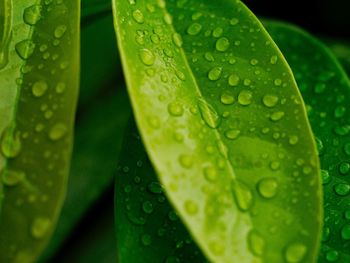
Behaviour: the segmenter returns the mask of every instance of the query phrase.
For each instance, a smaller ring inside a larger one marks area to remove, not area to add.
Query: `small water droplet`
[[[219,80],[221,76],[222,72],[222,68],[220,67],[215,67],[213,68],[209,71],[208,76],[209,80],[214,81]]]
[[[238,24],[239,22],[240,21],[236,18],[232,18],[230,21],[230,24],[233,26]]]
[[[216,50],[221,52],[225,52],[229,47],[230,43],[228,39],[226,37],[223,37],[219,38],[216,42]]]
[[[290,145],[294,145],[298,143],[299,139],[298,136],[294,135],[293,135],[289,137],[289,143]]]
[[[48,88],[48,86],[46,82],[44,81],[38,81],[34,83],[32,87],[32,94],[36,97],[40,97],[44,95]]]
[[[345,143],[343,149],[345,154],[350,155],[350,143]]]
[[[188,169],[192,167],[193,163],[193,158],[189,155],[184,154],[179,156],[179,161],[181,166]]]
[[[284,117],[285,113],[281,111],[277,111],[277,112],[272,113],[270,117],[270,120],[274,121],[278,121],[282,119]]]
[[[58,123],[54,125],[53,125],[49,132],[49,138],[54,141],[56,141],[64,137],[68,131],[67,126],[63,123]]]
[[[153,212],[154,208],[152,202],[148,201],[145,201],[142,205],[142,207],[143,211],[147,214],[151,214]]]
[[[198,23],[194,23],[192,24],[188,27],[187,32],[188,34],[193,36],[198,34],[200,33],[202,29],[202,25]]]
[[[37,217],[32,224],[31,229],[31,233],[34,238],[39,239],[43,238],[47,233],[51,226],[51,221],[49,218],[43,217]]]
[[[277,86],[283,85],[282,84],[282,80],[280,79],[275,79],[274,81],[274,85]]]
[[[277,63],[278,59],[279,58],[275,55],[270,58],[270,63],[274,65]]]
[[[227,93],[223,93],[220,98],[221,103],[225,105],[231,105],[233,104],[235,100],[233,96],[233,95]]]
[[[134,20],[138,23],[140,24],[144,23],[144,17],[142,12],[138,9],[134,11],[133,11],[132,15]]]
[[[1,140],[1,149],[4,156],[8,158],[14,158],[19,155],[21,151],[22,145],[20,138],[20,134],[19,132],[15,133],[13,127],[10,127],[5,130],[2,135]]]
[[[243,90],[239,93],[238,97],[238,101],[240,105],[247,106],[251,104],[252,103],[253,93],[250,91],[246,90]]]
[[[228,80],[228,84],[231,86],[237,86],[239,83],[240,79],[238,75],[234,74],[233,74],[229,76]]]
[[[339,253],[335,250],[331,249],[326,253],[326,258],[329,262],[333,262],[337,261],[339,257]]]
[[[148,191],[154,194],[159,194],[163,193],[162,186],[157,182],[151,182],[147,187]]]
[[[139,57],[143,64],[147,66],[150,66],[154,64],[155,60],[155,56],[154,56],[153,52],[147,49],[141,49],[139,52]]]
[[[198,206],[194,201],[190,200],[186,200],[184,204],[185,211],[190,215],[194,215],[198,213]]]
[[[150,246],[152,243],[152,237],[150,235],[146,234],[144,234],[143,236],[142,234],[141,241],[144,246]]]
[[[209,62],[213,62],[215,60],[212,54],[213,53],[207,52],[206,52],[204,56],[207,61]]]
[[[350,240],[350,225],[348,224],[347,224],[343,226],[341,230],[341,235],[344,240]]]
[[[231,129],[225,132],[226,139],[227,138],[231,140],[234,140],[238,138],[240,134],[240,130],[236,129]]]
[[[251,65],[254,66],[258,64],[259,63],[257,59],[252,59],[250,62]]]
[[[343,183],[339,183],[335,185],[334,186],[334,190],[337,195],[341,196],[345,196],[349,194],[350,192],[350,185]]]
[[[277,96],[273,95],[265,95],[263,98],[263,104],[267,107],[271,108],[275,106],[276,106],[277,102],[278,104],[279,98]]]
[[[178,117],[183,115],[184,111],[183,107],[180,103],[176,102],[173,102],[168,105],[168,110],[169,114],[175,117]]]
[[[217,180],[218,176],[217,172],[215,168],[211,166],[209,166],[204,168],[204,175],[206,179],[210,182],[213,182]]]
[[[322,182],[324,184],[328,184],[330,182],[331,178],[329,172],[327,170],[323,170],[322,168],[321,172]]]
[[[297,263],[302,261],[305,256],[307,252],[307,248],[304,244],[297,242],[298,243],[293,243],[287,246],[285,253],[285,258],[288,263]]]
[[[57,27],[56,28],[54,32],[54,36],[57,38],[62,38],[66,32],[67,28],[67,26],[63,25],[61,25]]]
[[[326,85],[323,83],[319,83],[315,85],[314,90],[316,94],[320,94],[324,92],[326,88]]]
[[[212,34],[213,36],[213,37],[217,38],[221,36],[223,32],[223,29],[220,27],[218,27],[214,29]]]
[[[278,188],[278,183],[276,179],[274,178],[263,178],[258,182],[258,186],[257,186],[259,194],[263,197],[268,199],[273,197],[276,196]]]

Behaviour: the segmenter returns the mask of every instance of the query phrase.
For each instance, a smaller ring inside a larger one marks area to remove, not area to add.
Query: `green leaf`
[[[293,70],[308,109],[309,118],[317,141],[322,170],[321,171],[325,196],[324,208],[325,214],[321,253],[318,262],[350,262],[350,127],[350,109],[349,105],[350,95],[350,82],[341,66],[332,53],[323,44],[300,29],[283,23],[265,23],[270,33],[285,55]]]
[[[59,252],[58,250],[64,241],[72,242],[69,237],[94,203],[113,185],[115,173],[125,127],[131,112],[129,102],[125,88],[115,77],[115,69],[119,67],[118,59],[114,56],[116,45],[113,34],[112,13],[108,16],[104,17],[82,27],[81,38],[81,54],[82,58],[81,73],[81,89],[77,114],[78,118],[76,124],[74,146],[66,199],[54,234],[47,248],[41,258],[41,262],[45,262]],[[103,45],[103,50],[96,52]],[[117,85],[118,91],[114,92]],[[92,229],[86,229],[87,233]],[[98,33],[99,37],[95,38]]]
[[[118,42],[136,121],[150,158],[171,202],[193,237],[209,260],[217,262],[253,262],[284,262],[314,262],[317,256],[322,218],[322,201],[318,158],[303,103],[290,70],[282,55],[254,15],[240,1],[153,1],[149,0],[131,1],[113,0]]]
[[[185,262],[204,262],[206,261],[200,250],[192,240],[187,230],[166,198],[164,191],[157,178],[154,170],[145,151],[139,135],[137,132],[134,120],[131,120],[125,136],[123,149],[122,150],[115,186],[115,223],[118,248],[118,262],[128,262],[132,263],[140,262],[140,258],[145,262],[164,262],[168,263]]]
[[[1,64],[0,74],[1,92],[0,113],[1,155],[0,160],[1,180],[5,187],[4,194],[3,209],[0,220],[0,262],[34,262],[45,246],[54,228],[62,203],[65,191],[71,151],[74,116],[78,89],[79,59],[79,0],[48,1],[40,5],[37,1],[11,0],[0,0],[1,40],[0,44]]]
[[[326,42],[329,47],[334,54],[341,63],[349,76],[350,74],[350,43],[343,42],[331,40],[327,40]]]

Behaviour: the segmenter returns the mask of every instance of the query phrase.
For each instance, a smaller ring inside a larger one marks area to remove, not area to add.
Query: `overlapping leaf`
[[[225,262],[237,261],[242,262],[286,262],[314,261],[317,254],[322,215],[318,160],[301,98],[290,70],[281,54],[258,21],[240,1],[132,1],[114,0],[116,27],[124,70],[137,123],[148,153],[169,198],[196,241],[210,261]]]
[[[286,57],[294,72],[305,102],[308,108],[308,114],[317,141],[321,163],[325,201],[324,205],[325,217],[322,242],[322,247],[319,262],[350,262],[350,109],[349,105],[350,95],[350,82],[346,74],[331,52],[321,43],[306,33],[295,27],[281,23],[271,23],[265,23],[270,33]]]
[[[3,207],[0,219],[0,262],[33,262],[38,257],[54,228],[65,192],[72,141],[72,131],[78,87],[79,71],[79,0],[46,1],[42,3],[32,0],[0,0],[1,35],[0,52],[1,58],[0,81],[1,87],[0,108],[1,155],[0,159],[1,181],[5,185]]]

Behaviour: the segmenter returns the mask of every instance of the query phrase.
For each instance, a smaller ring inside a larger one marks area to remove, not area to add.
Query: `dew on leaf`
[[[223,37],[219,38],[216,42],[216,50],[221,52],[225,52],[229,47],[230,43],[228,39],[226,37]]]

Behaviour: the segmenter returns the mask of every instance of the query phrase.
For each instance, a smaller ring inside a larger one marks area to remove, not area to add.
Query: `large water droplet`
[[[182,116],[184,112],[183,106],[179,103],[177,102],[173,102],[168,105],[168,111],[170,115],[177,117]]]
[[[251,252],[256,256],[262,256],[265,248],[265,241],[264,239],[257,231],[253,230],[248,233],[248,240],[247,238],[248,243],[248,247]]]
[[[233,74],[229,76],[228,81],[228,82],[230,86],[237,86],[239,83],[240,79],[238,75],[234,74]]]
[[[350,192],[350,185],[343,183],[339,183],[335,185],[334,186],[334,190],[337,195],[341,196],[345,196],[349,194]]]
[[[66,32],[67,28],[67,26],[63,25],[59,25],[61,26],[57,26],[54,32],[54,36],[57,38],[62,38]]]
[[[263,102],[265,106],[270,108],[275,106],[278,102],[278,100],[279,100],[277,96],[273,95],[265,95],[263,98]]]
[[[155,56],[154,56],[153,52],[147,49],[142,49],[139,51],[139,55],[141,62],[142,60],[142,63],[148,66],[150,66],[154,64],[155,60]]]
[[[216,128],[220,125],[221,119],[220,117],[214,108],[204,100],[203,99],[199,99],[198,101],[198,105],[201,115],[202,118],[207,125],[211,128]]]
[[[138,10],[133,11],[132,15],[134,20],[138,23],[140,24],[144,23],[144,17],[142,12],[141,11],[137,9]]]
[[[15,45],[15,48],[17,53],[21,58],[25,60],[29,58],[34,52],[35,48],[35,45],[33,41],[29,40],[23,40]]]
[[[23,18],[24,22],[30,25],[34,25],[41,19],[41,15],[42,7],[41,5],[32,5],[24,10]]]
[[[234,198],[235,201],[239,209],[244,212],[249,210],[251,207],[253,203],[253,195],[251,191],[248,186],[247,186],[243,183],[236,180],[233,180],[231,184],[232,191]]]
[[[350,224],[347,224],[343,226],[341,230],[341,235],[344,240],[350,240]]]

